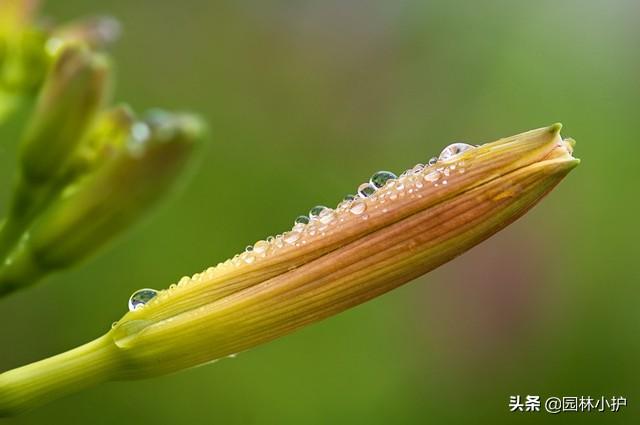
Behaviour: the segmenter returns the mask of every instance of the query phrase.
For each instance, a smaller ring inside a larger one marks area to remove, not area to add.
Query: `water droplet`
[[[343,201],[351,201],[355,199],[356,199],[357,196],[350,194],[346,195],[343,199]]]
[[[130,311],[132,311],[143,306],[147,303],[159,293],[155,289],[144,288],[146,289],[141,289],[132,294],[128,302],[128,307]]]
[[[367,207],[365,202],[361,200],[355,200],[351,205],[349,210],[352,214],[359,215],[363,213],[366,209]]]
[[[436,164],[438,160],[438,158],[437,157],[433,157],[429,159],[428,164],[430,166],[432,166]]]
[[[424,176],[424,180],[431,182],[436,182],[441,177],[441,173],[439,171],[435,170],[432,171],[428,173]]]
[[[417,174],[421,172],[425,167],[425,165],[421,163],[417,163],[412,169],[412,173]]]
[[[247,252],[241,257],[243,257],[243,261],[247,264],[252,264],[255,260],[256,258],[254,254],[249,252]]]
[[[327,207],[325,206],[319,205],[314,207],[310,210],[309,215],[310,218],[314,218],[318,217],[323,210],[327,209]]]
[[[250,252],[253,251],[253,246],[251,245],[247,245],[249,246],[246,246],[245,250],[246,252]]]
[[[336,208],[336,210],[341,211],[349,208],[349,207],[353,201],[354,200],[344,200],[340,202]]]
[[[370,184],[377,188],[383,187],[387,181],[392,179],[396,179],[398,177],[394,173],[387,171],[378,171],[372,176],[370,180]]]
[[[112,329],[114,328],[118,325],[118,321],[116,321],[112,323],[111,327]]]
[[[296,224],[308,224],[310,220],[309,217],[305,216],[306,215],[301,215],[296,218],[294,222]]]
[[[300,236],[300,232],[296,231],[292,231],[285,233],[283,236],[285,242],[290,245],[294,243],[298,240]]]
[[[474,148],[474,146],[464,143],[453,143],[446,147],[441,153],[438,159],[444,161],[456,156],[466,151]]]
[[[254,245],[253,250],[256,254],[264,256],[267,252],[270,246],[268,242],[267,242],[263,240],[256,242]]]
[[[335,212],[331,209],[327,208],[321,212],[318,218],[322,224],[327,224],[333,221],[335,217]]]
[[[376,189],[376,187],[369,183],[362,183],[358,188],[358,193],[360,197],[365,198],[375,193]]]

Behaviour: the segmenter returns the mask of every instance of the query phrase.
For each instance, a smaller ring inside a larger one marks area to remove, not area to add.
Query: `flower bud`
[[[108,65],[105,57],[90,51],[80,45],[68,45],[59,52],[45,81],[25,135],[20,148],[20,161],[22,176],[27,183],[38,186],[50,182],[64,172],[64,170],[104,101],[107,95]]]
[[[115,344],[122,349],[127,362],[126,377],[142,377],[166,373],[208,362],[245,350],[342,311],[388,291],[421,275],[452,259],[490,236],[522,215],[559,182],[579,162],[571,156],[572,146],[561,139],[558,125],[522,134],[478,147],[461,144],[448,146],[434,165],[406,172],[401,177],[380,183],[371,195],[342,203],[334,210],[327,208],[315,212],[308,224],[295,224],[292,230],[268,242],[262,241],[235,258],[162,291],[143,307],[128,312],[111,332]]]
[[[129,302],[130,310],[103,336],[90,343],[65,353],[0,375],[0,411],[12,412],[103,381],[146,378],[200,365],[246,350],[338,313],[398,287],[452,259],[489,237],[524,214],[558,183],[580,162],[572,156],[574,142],[559,137],[560,125],[554,125],[476,147],[460,143],[451,144],[427,166],[420,164],[396,178],[389,172],[377,172],[368,184],[372,189],[341,202],[336,209],[314,206],[309,217],[297,218],[291,231],[259,242],[234,258],[159,291],[148,289],[137,291]]]
[[[130,226],[159,200],[165,196],[183,170],[202,132],[200,122],[192,116],[166,114],[158,121],[147,120],[135,123],[131,128],[131,134],[126,143],[119,146],[100,144],[100,148],[114,149],[107,161],[78,181],[72,184],[38,217],[22,242],[23,250],[33,259],[39,269],[50,271],[70,266],[91,254]]]

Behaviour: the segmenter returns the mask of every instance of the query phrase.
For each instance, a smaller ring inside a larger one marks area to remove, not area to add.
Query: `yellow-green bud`
[[[449,261],[487,238],[524,214],[569,173],[580,162],[572,156],[573,142],[559,137],[560,125],[554,125],[476,147],[458,143],[448,146],[433,164],[416,166],[396,179],[389,173],[376,173],[372,179],[373,191],[362,189],[362,196],[342,202],[336,209],[313,208],[310,219],[298,220],[291,231],[258,243],[238,256],[158,292],[148,290],[138,291],[130,301],[130,310],[104,336],[76,349],[0,375],[0,414],[10,414],[103,381],[146,378],[200,365],[246,350],[294,331],[385,293]]]
[[[73,44],[65,46],[58,54],[46,79],[20,148],[20,162],[23,179],[29,184],[40,185],[48,182],[63,173],[65,168],[82,140],[85,132],[92,122],[107,95],[109,66],[104,56],[92,52],[85,47]]]
[[[89,255],[126,229],[168,192],[174,182],[184,168],[202,131],[198,120],[188,115],[180,116],[168,114],[157,122],[143,121],[133,124],[128,142],[119,146],[109,145],[116,152],[109,152],[110,157],[94,171],[69,186],[36,220],[28,232],[26,243],[30,254],[41,269],[52,270],[69,266]]]

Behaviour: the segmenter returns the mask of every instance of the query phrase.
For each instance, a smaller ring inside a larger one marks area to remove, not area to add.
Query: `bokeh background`
[[[398,172],[436,154],[451,141],[481,143],[562,120],[563,134],[577,139],[576,155],[584,161],[552,194],[517,223],[451,263],[381,298],[229,360],[153,380],[104,384],[4,422],[8,424],[363,424],[590,423],[629,424],[640,418],[640,342],[639,185],[640,5],[636,0],[515,2],[317,0],[290,1],[118,0],[95,2],[68,0],[45,2],[44,13],[60,21],[92,14],[111,14],[122,20],[124,35],[112,51],[117,67],[116,100],[126,100],[139,111],[154,106],[198,111],[209,123],[211,138],[188,182],[145,222],[93,260],[1,301],[0,312],[0,371],[58,353],[100,335],[125,312],[128,295],[141,286],[161,288],[241,251],[246,244],[289,228],[294,217],[316,204],[333,205],[379,168]],[[629,404],[618,413],[508,413],[509,395],[625,397]],[[1,140],[0,153],[3,192],[9,192],[15,140]]]

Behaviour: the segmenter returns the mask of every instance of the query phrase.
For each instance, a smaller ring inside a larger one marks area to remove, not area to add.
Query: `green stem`
[[[118,349],[109,336],[105,335],[93,341],[61,354],[15,369],[0,374],[0,417],[14,415],[60,397],[112,379],[116,374],[119,362]]]
[[[31,257],[20,244],[21,239],[27,232],[39,213],[44,209],[59,192],[59,188],[55,186],[38,187],[26,183],[23,178],[19,178],[7,217],[0,224],[0,297],[19,287],[33,283],[45,275],[46,271],[41,269],[32,261]]]
[[[52,196],[50,187],[42,188],[28,184],[22,177],[19,177],[11,200],[9,212],[0,229],[0,259],[5,259],[10,253],[27,229],[37,214],[48,202]]]
[[[8,256],[4,258],[0,264],[0,297],[4,296],[16,290],[34,284],[52,270],[41,267],[33,258],[28,248],[25,244],[19,244]]]

